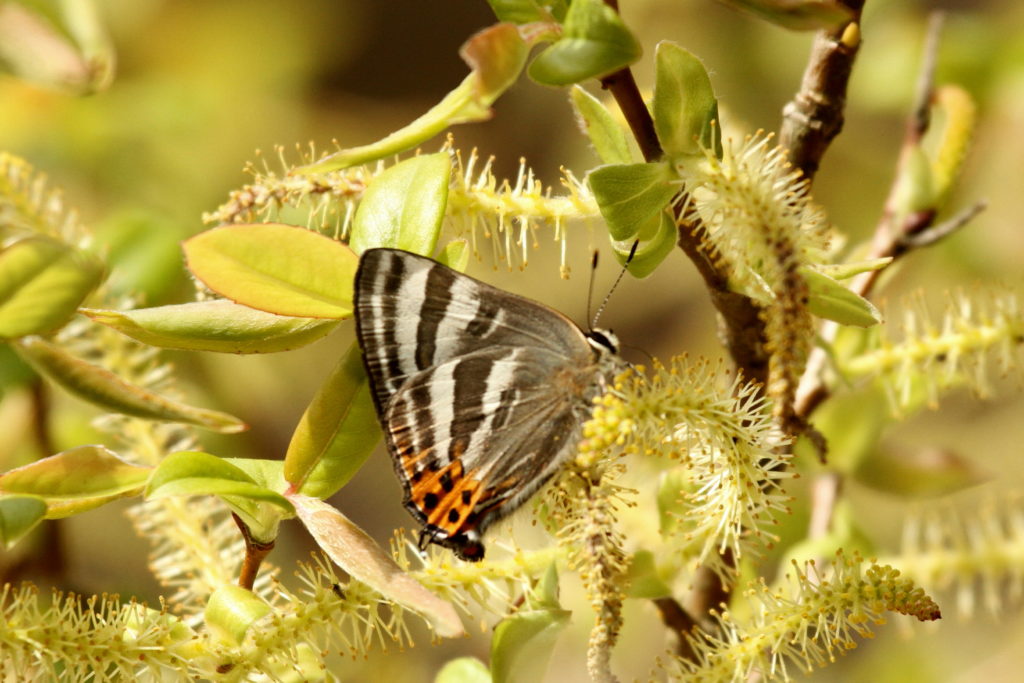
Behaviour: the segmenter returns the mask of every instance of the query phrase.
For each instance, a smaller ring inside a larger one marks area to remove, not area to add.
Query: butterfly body
[[[362,254],[354,288],[357,332],[377,409],[397,474],[405,489],[405,506],[424,527],[421,541],[440,543],[468,561],[483,558],[482,534],[489,525],[515,510],[557,471],[574,452],[594,401],[625,366],[616,354],[614,336],[597,331],[585,333],[567,318],[549,308],[461,274],[427,258],[395,249],[370,249]]]

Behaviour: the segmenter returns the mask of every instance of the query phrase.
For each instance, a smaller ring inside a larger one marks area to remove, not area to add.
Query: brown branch
[[[799,92],[783,109],[783,119],[780,132],[780,144],[790,152],[790,161],[803,172],[809,182],[813,180],[825,151],[843,127],[847,87],[860,42],[859,23],[864,0],[841,0],[852,13],[852,21],[833,29],[820,30],[815,38]]]
[[[245,557],[239,574],[238,585],[249,590],[253,589],[255,580],[262,562],[275,546],[274,541],[264,543],[254,540],[246,524],[233,512],[232,517],[242,534],[245,544]]]
[[[894,180],[881,217],[876,227],[868,259],[892,257],[893,262],[915,249],[932,245],[959,230],[986,207],[984,202],[978,202],[943,223],[934,226],[937,208],[903,214],[899,206],[899,183],[911,153],[919,144],[930,124],[929,111],[934,89],[934,78],[942,21],[941,13],[933,13],[930,19],[921,70],[918,80],[914,107],[908,117]],[[843,477],[837,472],[821,475],[812,487],[811,519],[809,525],[811,538],[823,536],[831,527],[835,504],[842,489]],[[795,407],[799,416],[807,418],[831,393],[823,375],[829,358],[824,348],[818,348],[812,353],[803,376]],[[850,289],[865,298],[873,291],[882,271],[874,270],[855,277]],[[822,326],[820,336],[826,345],[833,342],[839,327],[836,323],[827,322]]]
[[[658,611],[664,625],[675,634],[678,640],[676,654],[684,660],[695,660],[696,656],[690,636],[691,633],[701,628],[687,611],[672,597],[664,597],[651,600]]]
[[[898,218],[899,183],[910,154],[926,131],[929,121],[926,111],[930,103],[934,87],[933,80],[938,49],[938,34],[941,28],[941,18],[933,14],[924,50],[921,73],[918,79],[915,105],[908,117],[894,180],[873,237],[871,250],[868,259],[891,257],[895,260],[917,247],[932,243],[936,240],[915,241],[922,234],[930,234],[936,213],[935,209],[905,214],[900,225],[892,224]],[[798,392],[795,409],[799,416],[806,418],[831,394],[823,375],[828,363],[828,355],[822,347],[811,353]],[[861,296],[868,297],[877,282],[882,270],[875,270],[855,276],[850,289]],[[826,345],[834,339],[838,329],[838,324],[827,322],[822,325],[820,336]],[[952,221],[955,227],[950,234],[981,210],[977,205]]]

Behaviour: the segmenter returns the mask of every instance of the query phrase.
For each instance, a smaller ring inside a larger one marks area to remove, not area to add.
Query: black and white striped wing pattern
[[[593,399],[623,366],[607,336],[596,333],[590,338],[564,316],[542,305],[475,280],[424,257],[393,249],[372,249],[362,255],[354,289],[358,336],[377,408],[396,470],[405,490],[405,505],[424,526],[423,539],[452,548],[461,558],[475,560],[484,556],[480,536],[489,524],[514,510],[553,475],[579,442],[582,423],[589,417]]]

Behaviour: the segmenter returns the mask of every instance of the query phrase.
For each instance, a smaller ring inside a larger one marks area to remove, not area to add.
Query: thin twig
[[[914,148],[918,146],[930,123],[929,111],[934,90],[934,78],[942,21],[941,13],[935,12],[930,18],[921,69],[916,88],[915,106],[908,119],[894,181],[882,215],[876,227],[869,258],[892,257],[893,261],[915,249],[932,245],[960,229],[985,208],[985,202],[980,201],[938,225],[933,225],[937,210],[933,208],[900,216],[898,208],[898,186],[904,168]],[[839,326],[827,321],[820,330],[824,345],[814,350],[809,359],[797,394],[796,413],[806,419],[830,394],[830,389],[825,381],[824,370],[828,362],[828,355],[823,347],[834,340]],[[832,472],[818,478],[812,487],[811,519],[809,525],[811,537],[821,537],[831,528],[834,510],[843,482],[842,474]],[[866,298],[877,284],[881,269],[864,273],[854,278],[851,290]],[[901,222],[894,226],[898,216]]]
[[[783,120],[780,132],[780,145],[789,150],[791,162],[801,170],[808,181],[812,181],[818,169],[820,161],[832,140],[838,135],[843,126],[847,86],[860,43],[859,21],[864,0],[842,0],[842,4],[850,10],[852,17],[851,21],[839,27],[819,31],[815,38],[799,92],[783,109]]]
[[[262,562],[275,546],[274,540],[266,543],[254,540],[246,524],[233,512],[232,517],[242,534],[245,544],[245,555],[239,575],[238,586],[252,590]]]
[[[657,609],[664,625],[675,634],[678,640],[676,654],[685,660],[693,660],[696,656],[690,636],[691,633],[700,628],[687,611],[673,597],[664,597],[651,600]]]
[[[987,201],[981,200],[962,210],[949,219],[914,234],[903,235],[898,241],[898,249],[893,255],[894,257],[913,249],[931,246],[957,232],[979,214],[987,208]]]

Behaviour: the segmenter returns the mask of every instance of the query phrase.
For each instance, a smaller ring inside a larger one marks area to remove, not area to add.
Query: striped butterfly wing
[[[354,298],[358,337],[379,414],[383,414],[391,395],[415,373],[478,350],[495,346],[543,348],[556,355],[570,357],[588,347],[585,336],[573,322],[555,311],[457,272],[425,257],[396,249],[378,248],[367,250],[362,254],[356,276]]]
[[[405,505],[425,527],[425,538],[453,549],[464,559],[479,559],[484,551],[479,539],[487,526],[514,510],[551,477],[573,451],[598,388],[591,356],[581,356],[573,366],[547,352],[528,347],[498,347],[472,353],[418,373],[391,398],[384,421],[388,444],[406,491]]]
[[[425,527],[423,539],[450,547],[463,559],[481,559],[484,550],[478,539],[487,525],[516,508],[557,470],[579,439],[579,431],[601,386],[620,366],[618,362],[600,363],[582,331],[559,313],[446,268],[429,259],[397,250],[377,249],[364,252],[357,275],[355,300],[358,334],[375,399],[398,476],[405,486],[407,508]]]

